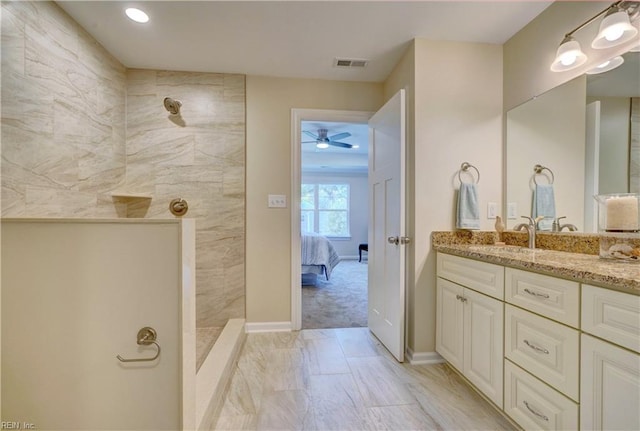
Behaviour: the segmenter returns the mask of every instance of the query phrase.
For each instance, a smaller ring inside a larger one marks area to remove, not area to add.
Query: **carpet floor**
[[[306,274],[303,278],[302,293],[302,329],[367,327],[367,317],[368,313],[367,304],[367,283],[368,269],[366,261],[360,262],[353,260],[343,260],[335,267],[328,282],[324,276],[310,277]]]

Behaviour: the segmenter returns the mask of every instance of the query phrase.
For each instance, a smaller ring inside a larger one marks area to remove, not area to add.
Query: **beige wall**
[[[574,33],[575,38],[580,42],[582,49],[588,56],[587,62],[580,67],[570,71],[557,73],[550,71],[550,66],[555,57],[556,51],[565,34],[607,7],[612,2],[568,1],[556,1],[525,27],[504,44],[504,109],[508,110],[563,83],[583,74],[584,72],[610,58],[628,51],[638,40],[631,41],[614,49],[602,50],[595,50],[590,47],[591,42],[598,30],[599,20]]]
[[[502,203],[502,46],[496,45],[416,40],[415,163],[415,299],[416,309],[414,323],[416,330],[414,352],[429,352],[435,350],[435,252],[431,249],[430,234],[436,230],[453,230],[455,226],[455,190],[460,187],[456,176],[464,160],[477,167],[482,176],[478,188],[482,230],[493,230],[494,220],[486,218],[488,202]]]
[[[455,192],[458,187],[457,174],[462,162],[468,161],[480,170],[483,179],[479,185],[481,224],[483,230],[492,230],[494,221],[486,218],[487,202],[502,202],[502,47],[497,45],[415,40],[385,84],[385,96],[390,96],[400,88],[408,88],[408,203],[408,233],[414,240],[408,252],[408,272],[407,345],[415,353],[433,352],[435,348],[435,254],[431,247],[430,235],[433,230],[453,230],[455,225]]]
[[[291,204],[291,108],[375,111],[383,104],[382,84],[247,76],[246,84],[247,104],[246,108],[247,118],[247,239],[246,262],[247,266],[246,311],[247,322],[291,322],[291,226],[290,207],[283,209],[268,209],[267,204],[267,194],[284,194]]]
[[[406,89],[406,191],[407,195],[406,204],[406,233],[408,237],[415,238],[415,226],[414,219],[415,203],[414,198],[415,146],[415,73],[415,41],[412,41],[403,56],[387,79],[384,83],[384,99],[388,100],[401,89]],[[406,308],[405,312],[406,320],[405,330],[406,344],[412,351],[415,344],[415,317],[416,313],[415,286],[415,252],[415,240],[412,246],[408,246],[406,252]]]

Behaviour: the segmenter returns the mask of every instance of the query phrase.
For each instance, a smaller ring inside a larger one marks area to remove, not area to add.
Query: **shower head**
[[[180,101],[172,99],[173,98],[167,97],[164,100],[164,106],[167,111],[174,115],[179,114],[180,112],[181,105],[182,105]]]

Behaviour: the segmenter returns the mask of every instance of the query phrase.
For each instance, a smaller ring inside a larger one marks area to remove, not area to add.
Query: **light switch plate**
[[[490,219],[495,219],[497,215],[498,207],[497,203],[495,202],[489,202],[487,206],[487,218]]]
[[[269,194],[268,197],[268,207],[271,208],[287,208],[286,195],[281,195]]]
[[[507,218],[511,220],[514,220],[518,218],[517,213],[517,205],[515,202],[511,202],[507,204]]]

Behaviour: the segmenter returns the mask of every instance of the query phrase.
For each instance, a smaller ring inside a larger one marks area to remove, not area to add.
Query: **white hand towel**
[[[458,195],[456,229],[480,230],[480,216],[478,194],[476,184],[472,183],[462,183]]]
[[[550,231],[554,220],[556,216],[555,202],[553,185],[549,184],[540,184],[535,187],[533,195],[532,212],[532,218],[535,218],[539,216],[544,216],[545,218],[538,222],[538,229],[542,231]]]

